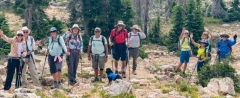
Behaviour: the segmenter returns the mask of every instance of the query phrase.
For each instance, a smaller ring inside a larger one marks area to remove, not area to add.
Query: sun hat
[[[101,28],[97,27],[96,27],[94,31],[95,31],[99,30],[101,33]]]
[[[57,28],[55,27],[51,27],[50,29],[50,33],[53,32],[57,32],[58,34]]]
[[[117,26],[119,25],[123,25],[125,28],[125,25],[123,21],[118,21]]]
[[[31,32],[31,31],[27,26],[23,26],[21,30],[24,31],[28,31],[28,34],[32,33]]]
[[[225,34],[221,34],[220,37],[227,36],[225,37],[229,38],[229,35]]]
[[[205,47],[209,46],[208,45],[208,44],[207,40],[200,40],[199,43],[203,43],[206,44]]]
[[[78,28],[80,32],[81,28],[80,30],[79,26],[78,24],[74,24],[71,29],[76,28]]]
[[[187,31],[186,29],[184,33],[189,33],[188,29]]]
[[[16,35],[17,34],[22,34],[23,36],[23,32],[24,31],[21,30],[17,31]]]
[[[138,25],[134,25],[130,28],[133,29],[140,30],[140,27]]]

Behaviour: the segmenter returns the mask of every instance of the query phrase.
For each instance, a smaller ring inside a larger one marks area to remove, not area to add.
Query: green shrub
[[[145,52],[145,48],[141,47],[140,49],[139,47],[139,55],[142,59],[147,58],[148,58],[148,54],[146,53]]]
[[[179,85],[179,89],[181,92],[185,92],[188,91],[188,85],[184,83]]]
[[[234,84],[234,87],[236,92],[240,92],[240,87],[238,86],[239,82],[239,80],[237,76],[236,77],[236,73],[235,69],[228,64],[224,62],[225,63],[220,63],[209,66],[203,66],[201,70],[198,74],[199,83],[203,86],[207,86],[207,85],[210,80],[210,79],[215,78],[220,78],[229,77],[233,80]]]
[[[222,22],[222,20],[221,19],[217,19],[210,17],[208,18],[204,18],[204,24],[221,24]]]
[[[162,89],[162,93],[165,93],[163,94],[168,93],[172,90],[168,89]]]

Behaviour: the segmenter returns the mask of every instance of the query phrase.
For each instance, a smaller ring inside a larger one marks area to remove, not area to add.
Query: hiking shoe
[[[102,78],[99,78],[99,81],[102,81]]]
[[[53,89],[58,87],[58,84],[55,80],[53,84],[50,88]]]
[[[115,71],[115,74],[119,74],[118,71]]]
[[[126,73],[124,72],[122,72],[122,77],[125,78],[126,78]]]
[[[137,75],[136,71],[134,69],[132,72],[133,75]]]
[[[186,76],[185,72],[183,72],[182,75],[183,78],[187,77]]]
[[[61,88],[61,82],[59,82],[58,81],[56,89],[57,88]]]
[[[98,77],[94,77],[96,78],[91,82],[95,82],[99,81],[99,78]]]

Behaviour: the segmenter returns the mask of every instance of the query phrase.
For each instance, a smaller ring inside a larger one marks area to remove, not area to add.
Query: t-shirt
[[[129,47],[134,48],[138,48],[140,45],[140,39],[142,39],[146,38],[146,35],[142,32],[137,32],[136,34],[132,32],[131,31],[128,35],[129,38],[130,36],[129,40],[130,44]]]
[[[110,36],[111,40],[114,36],[115,38],[115,43],[117,44],[121,44],[125,43],[125,38],[128,38],[128,31],[125,29],[124,29],[120,32],[117,31],[117,29],[113,29],[111,32]],[[118,33],[119,33],[119,34],[118,35]]]
[[[18,47],[18,51],[17,54],[18,52],[18,57],[21,57],[22,51],[23,53],[22,42],[18,43],[17,42]]]
[[[184,36],[181,40],[180,38],[181,51],[189,51],[190,50],[190,46],[189,45],[190,41],[189,38],[184,38]],[[184,40],[183,44],[182,45],[183,38]]]
[[[205,48],[201,48],[201,46],[202,45],[198,44],[198,53],[197,57],[201,57],[199,58],[204,59],[206,54],[204,54],[207,53],[208,51],[207,47],[206,49],[206,52],[205,53],[204,53],[205,49]]]
[[[92,43],[90,39],[89,42],[90,47],[91,45],[91,49],[93,56],[95,54],[99,54],[99,56],[105,56],[104,50],[105,52],[104,47],[106,46],[103,46],[102,41],[102,37],[103,37],[101,34],[99,38],[97,38],[94,36],[92,41]],[[104,44],[107,45],[107,41],[105,37],[104,38]]]

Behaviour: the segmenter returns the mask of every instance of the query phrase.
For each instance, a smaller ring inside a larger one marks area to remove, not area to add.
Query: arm
[[[236,40],[229,40],[230,45],[232,46],[236,44]]]
[[[140,33],[140,37],[141,39],[145,39],[146,37],[145,33],[143,32],[138,32]]]
[[[208,28],[206,27],[204,27],[205,32],[207,32],[209,36],[208,40],[209,38],[210,42],[212,39],[212,35]]]
[[[179,37],[179,39],[182,39],[182,35],[183,36],[186,29],[187,28],[183,28],[181,33]]]
[[[83,52],[83,43],[82,36],[80,34],[81,46],[81,50],[80,50],[82,54]]]
[[[59,35],[60,39],[60,43],[62,47],[62,49],[63,49],[66,54],[67,52],[67,51],[65,43],[62,37],[60,36]]]
[[[198,47],[199,44],[194,41],[193,37],[193,33],[191,33],[190,36],[191,42],[192,42],[194,46]]]
[[[113,30],[112,30],[108,39],[109,41],[110,44],[112,42],[113,34]]]
[[[33,37],[32,38],[33,41],[32,46],[32,51],[35,50],[37,50],[38,47],[35,43],[35,41]]]
[[[5,35],[2,35],[1,38],[5,41],[9,43],[13,43],[11,42],[15,39],[13,38],[9,38]]]
[[[126,30],[125,34],[126,33],[125,35],[126,37],[125,36],[127,44],[129,47],[129,40],[128,31]]]
[[[89,40],[88,51],[87,52],[89,58],[90,56],[91,47],[92,45],[91,40]]]

